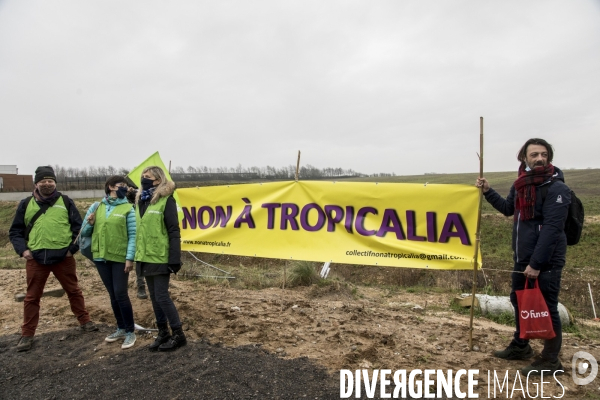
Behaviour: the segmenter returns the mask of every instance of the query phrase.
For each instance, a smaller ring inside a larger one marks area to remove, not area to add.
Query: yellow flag
[[[150,156],[140,164],[131,170],[127,176],[133,182],[139,187],[141,182],[141,178],[143,170],[147,167],[154,166],[160,167],[164,172],[168,180],[172,180],[169,171],[165,166],[160,156],[158,151]],[[176,201],[179,221],[183,220],[183,212],[180,204],[179,197],[176,189],[173,196]]]
[[[168,170],[165,166],[160,156],[158,151],[149,157],[136,167],[131,170],[127,176],[138,186],[140,186],[142,171],[147,167],[153,166],[157,166],[161,168],[164,172],[168,180],[172,180],[170,174]]]

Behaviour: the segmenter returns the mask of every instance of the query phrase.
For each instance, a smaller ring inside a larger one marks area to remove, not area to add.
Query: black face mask
[[[142,178],[141,183],[142,188],[143,190],[147,190],[151,189],[154,185],[154,180],[153,180],[146,178]]]
[[[118,187],[117,191],[116,192],[117,197],[121,199],[125,198],[128,190],[128,187],[124,186],[126,187]]]

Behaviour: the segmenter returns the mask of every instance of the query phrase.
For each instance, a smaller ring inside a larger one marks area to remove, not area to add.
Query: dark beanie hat
[[[51,179],[55,181],[56,183],[56,176],[52,167],[50,166],[41,166],[36,169],[34,183],[36,184],[40,181],[46,179]]]

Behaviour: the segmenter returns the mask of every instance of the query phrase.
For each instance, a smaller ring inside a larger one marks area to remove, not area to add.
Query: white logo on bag
[[[563,196],[559,195],[557,197],[556,203],[562,203],[562,197]]]
[[[534,318],[540,318],[547,317],[549,316],[549,312],[544,311],[540,312],[536,312],[533,310],[529,311],[525,310],[521,310],[521,318],[524,319],[528,319],[529,317]]]

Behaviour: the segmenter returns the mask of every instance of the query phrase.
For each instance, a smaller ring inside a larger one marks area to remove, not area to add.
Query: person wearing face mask
[[[106,343],[124,340],[120,348],[125,349],[132,347],[136,341],[133,312],[131,303],[128,293],[128,283],[129,273],[133,268],[133,263],[135,252],[136,230],[136,218],[133,206],[126,198],[128,187],[124,176],[110,176],[105,184],[105,191],[106,195],[97,206],[92,205],[88,210],[85,218],[87,222],[82,229],[81,235],[85,237],[92,237],[91,246],[93,261],[104,284],[109,294],[111,305],[117,324],[117,330],[105,338]]]
[[[159,331],[156,339],[149,347],[149,351],[172,351],[187,344],[178,312],[168,292],[170,277],[170,273],[176,273],[181,267],[181,252],[179,220],[176,203],[172,195],[175,189],[175,184],[167,179],[163,170],[155,166],[144,168],[142,173],[141,186],[142,190],[138,191],[136,200],[137,234],[135,258],[139,274],[145,277],[157,323]],[[169,332],[168,325],[170,325],[172,332]]]
[[[82,225],[81,217],[73,201],[56,190],[56,176],[51,166],[42,166],[35,169],[35,188],[32,195],[20,202],[9,231],[9,238],[17,254],[26,259],[27,292],[24,301],[24,322],[22,326],[22,335],[17,345],[17,351],[27,351],[32,348],[34,335],[36,331],[39,319],[40,301],[47,280],[51,271],[67,294],[71,308],[79,323],[82,331],[89,332],[99,330],[90,319],[76,273],[76,262],[73,256],[79,249],[79,245],[75,242]]]
[[[544,341],[544,347],[539,358],[530,365],[521,369],[522,374],[540,375],[542,370],[552,373],[565,370],[558,358],[562,343],[561,323],[558,311],[558,299],[562,270],[566,260],[567,239],[564,230],[571,198],[570,189],[565,185],[562,171],[551,163],[553,159],[553,147],[543,139],[534,138],[527,141],[518,152],[517,158],[520,163],[518,177],[512,186],[506,199],[492,189],[485,178],[477,179],[476,186],[482,187],[485,198],[494,208],[506,216],[514,216],[512,245],[514,265],[510,298],[515,311],[516,327],[513,339],[507,348],[493,353],[495,357],[510,360],[525,360],[534,356],[533,350],[526,339],[520,339],[519,312],[516,291],[524,289],[527,279],[537,280],[542,294],[550,312],[555,337]]]

